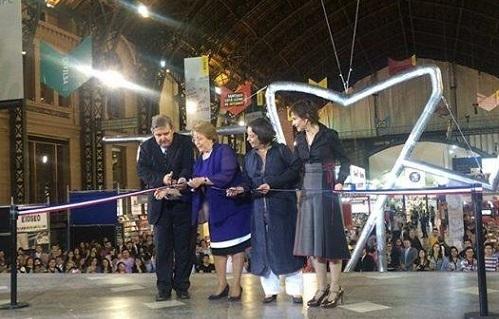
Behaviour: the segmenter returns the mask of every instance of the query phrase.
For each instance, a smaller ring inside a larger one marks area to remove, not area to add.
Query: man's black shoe
[[[176,294],[178,299],[190,299],[190,294],[186,291],[177,291]]]
[[[156,296],[156,299],[155,299],[157,302],[169,300],[171,297],[171,293],[169,294],[162,293],[158,293]]]

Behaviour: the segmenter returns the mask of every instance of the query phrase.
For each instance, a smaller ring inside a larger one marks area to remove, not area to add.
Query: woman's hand
[[[270,191],[270,185],[266,183],[264,184],[262,184],[256,188],[256,192],[257,191],[265,195],[266,194]]]
[[[237,186],[239,187],[230,187],[230,188],[226,190],[226,196],[229,197],[234,197],[243,193],[244,192],[244,188],[241,186]]]
[[[174,188],[165,188],[167,189],[157,190],[155,191],[154,196],[157,200],[166,199],[177,199],[182,196],[179,190]]]
[[[341,191],[343,188],[343,184],[339,183],[337,183],[336,185],[335,183],[334,190]]]
[[[196,189],[203,185],[205,185],[206,178],[204,177],[196,177],[191,179],[186,183],[191,187],[191,188]]]

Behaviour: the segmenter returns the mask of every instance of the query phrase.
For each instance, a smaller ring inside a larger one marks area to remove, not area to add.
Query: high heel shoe
[[[229,290],[229,285],[227,284],[223,291],[220,293],[215,295],[215,294],[209,296],[208,299],[211,300],[217,300],[228,296]]]
[[[328,296],[329,292],[329,285],[328,285],[325,290],[323,290],[321,294],[317,297],[316,298],[317,294],[322,290],[320,290],[315,293],[313,298],[307,302],[307,305],[310,307],[318,307],[323,301],[326,296]]]
[[[321,302],[321,307],[326,308],[333,308],[337,306],[339,304],[343,304],[344,302],[344,290],[340,287],[338,291],[331,291],[330,295],[331,294],[335,294],[335,297],[331,300],[330,301],[329,296],[323,300],[322,304]]]
[[[236,301],[240,301],[241,299],[242,294],[243,290],[241,286],[240,290],[240,294],[237,296],[229,296],[228,299],[229,302]]]

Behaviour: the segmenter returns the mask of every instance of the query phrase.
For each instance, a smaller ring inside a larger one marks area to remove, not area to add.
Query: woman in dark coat
[[[338,196],[332,190],[342,190],[342,185],[349,174],[350,162],[336,132],[319,123],[318,108],[303,101],[292,106],[292,123],[298,132],[295,141],[295,151],[304,165],[300,209],[298,217],[294,253],[303,256],[311,256],[317,279],[318,289],[312,299],[306,303],[311,307],[321,306],[325,308],[336,307],[343,298],[344,291],[339,284],[342,265],[342,260],[350,258],[343,224],[341,208]],[[326,286],[327,274],[327,261],[331,272],[331,286]],[[337,160],[341,164],[338,179],[335,174],[335,167]]]
[[[248,194],[252,189],[253,207],[253,211],[251,219],[252,246],[251,255],[251,273],[260,276],[265,295],[263,302],[268,303],[276,300],[276,296],[280,292],[279,275],[285,276],[287,294],[293,296],[293,303],[301,303],[303,287],[301,268],[304,264],[304,258],[293,256],[293,246],[295,234],[297,210],[297,202],[295,188],[299,179],[299,174],[301,165],[298,159],[286,145],[275,142],[275,131],[267,120],[261,118],[253,121],[247,126],[247,140],[253,149],[245,155],[243,174],[246,180],[244,191]],[[243,192],[243,187],[229,189],[228,196]],[[284,191],[277,191],[273,189],[281,189]]]
[[[248,199],[228,198],[225,189],[242,184],[242,178],[240,169],[235,152],[227,145],[219,144],[216,129],[208,122],[201,122],[193,126],[193,140],[201,155],[194,164],[193,177],[187,184],[194,189],[192,206],[193,210],[192,221],[199,221],[199,214],[204,208],[208,208],[208,222],[211,246],[211,251],[214,257],[216,273],[217,273],[218,285],[216,293],[208,297],[212,300],[228,296],[229,301],[237,301],[241,299],[242,289],[240,283],[240,279],[245,259],[245,249],[249,247],[251,242],[250,223],[251,205]],[[233,282],[231,287],[227,284],[226,271],[228,256],[232,256]]]

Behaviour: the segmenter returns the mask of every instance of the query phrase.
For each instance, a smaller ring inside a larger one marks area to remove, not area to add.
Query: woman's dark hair
[[[307,119],[312,123],[310,124],[315,124],[319,123],[319,117],[318,110],[319,110],[317,106],[310,102],[305,100],[300,100],[292,105],[290,109],[292,113],[303,119]]]
[[[275,138],[276,133],[275,132],[271,123],[267,120],[263,118],[257,118],[249,123],[247,127],[251,127],[252,131],[255,133],[262,144],[268,144],[272,142]]]

